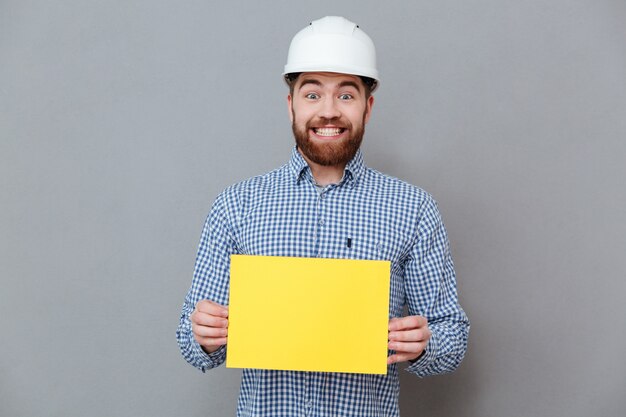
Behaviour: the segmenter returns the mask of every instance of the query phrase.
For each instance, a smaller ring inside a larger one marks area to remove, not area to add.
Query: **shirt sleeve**
[[[215,352],[208,354],[203,350],[193,336],[191,327],[190,316],[194,309],[197,302],[204,299],[210,300],[223,305],[228,305],[229,295],[229,283],[230,255],[236,252],[234,242],[228,220],[228,214],[224,202],[224,194],[220,194],[216,200],[207,218],[203,228],[196,259],[192,283],[183,305],[178,328],[176,334],[179,347],[183,356],[190,364],[204,372],[209,369],[219,366],[225,361],[226,353],[226,346],[222,347]]]
[[[458,367],[466,352],[469,329],[469,321],[458,300],[454,267],[450,251],[448,237],[435,201],[429,197],[422,206],[418,226],[417,238],[411,250],[410,256],[405,265],[405,278],[404,283],[408,306],[409,315],[421,315],[426,317],[432,334],[424,353],[419,359],[408,366],[407,370],[421,377],[452,372]]]

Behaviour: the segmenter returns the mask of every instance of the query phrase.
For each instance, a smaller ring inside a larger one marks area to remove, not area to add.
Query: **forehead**
[[[298,89],[304,84],[318,85],[321,87],[327,87],[334,88],[342,86],[355,86],[360,91],[364,91],[364,86],[360,77],[353,75],[328,72],[307,72],[300,74],[296,81],[295,88]]]

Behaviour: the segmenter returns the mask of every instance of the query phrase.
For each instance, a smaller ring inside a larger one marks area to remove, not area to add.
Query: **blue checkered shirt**
[[[227,306],[229,298],[229,258],[231,254],[383,260],[391,260],[389,317],[402,317],[405,304],[410,315],[421,315],[427,318],[432,335],[424,355],[406,369],[419,376],[451,372],[458,366],[466,351],[469,322],[458,302],[455,275],[446,232],[434,200],[424,191],[395,178],[387,176],[365,166],[360,150],[348,164],[341,182],[318,189],[308,166],[295,147],[289,163],[274,171],[241,182],[228,188],[217,197],[204,226],[197,256],[192,284],[184,302],[177,337],[184,359],[204,372],[225,362],[226,346],[211,354],[205,353],[193,337],[189,317],[198,301],[205,298]],[[305,372],[244,369],[237,409],[237,416],[398,416],[399,373],[395,364],[389,366],[386,375]]]

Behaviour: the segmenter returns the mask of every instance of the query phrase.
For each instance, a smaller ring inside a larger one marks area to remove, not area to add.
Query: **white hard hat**
[[[331,72],[355,75],[369,78],[373,80],[372,91],[377,87],[379,79],[376,64],[376,54],[374,45],[370,37],[354,23],[342,17],[334,16],[327,16],[311,23],[295,35],[291,42],[288,55],[287,63],[284,68],[283,75],[288,83],[288,74],[306,72]]]

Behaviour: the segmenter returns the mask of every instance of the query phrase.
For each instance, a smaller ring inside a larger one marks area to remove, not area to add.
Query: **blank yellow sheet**
[[[385,261],[278,257],[233,255],[231,261],[229,322],[226,367],[242,368],[386,374],[390,262]]]

